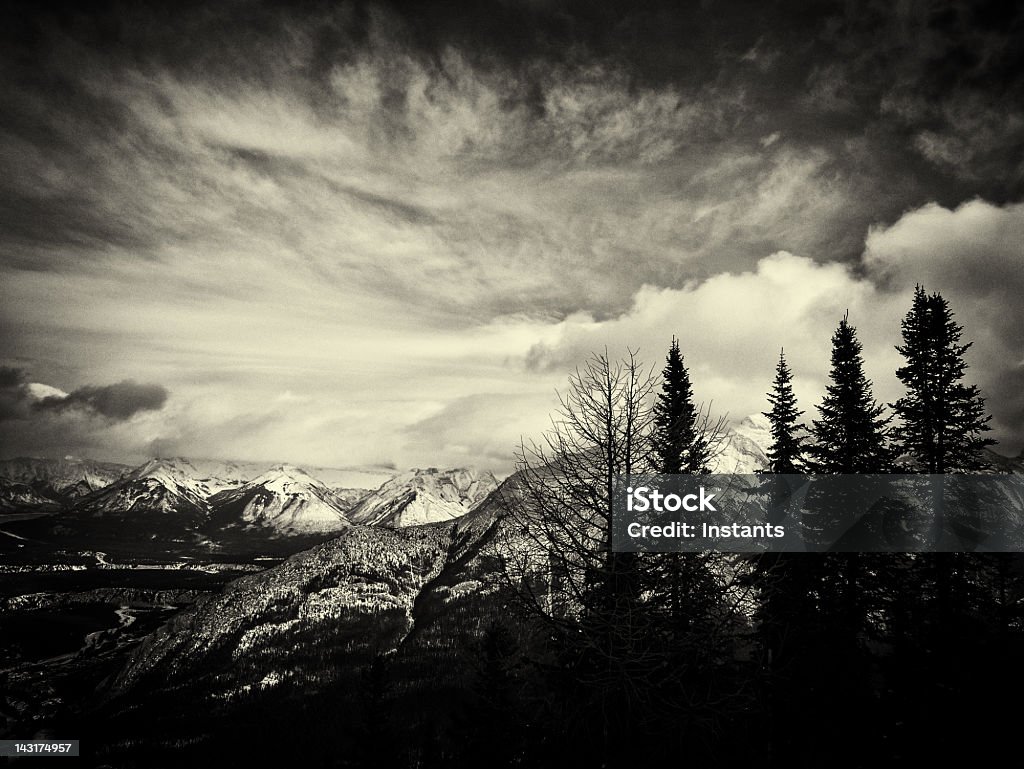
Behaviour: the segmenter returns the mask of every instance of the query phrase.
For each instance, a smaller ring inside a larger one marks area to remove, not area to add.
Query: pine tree
[[[767,454],[769,461],[768,472],[779,474],[797,474],[803,469],[803,438],[798,434],[805,428],[797,421],[804,412],[798,410],[792,386],[792,374],[785,360],[784,351],[780,351],[780,355],[772,390],[767,396],[772,408],[769,412],[762,412],[770,420],[772,443]]]
[[[662,391],[658,395],[654,408],[653,453],[652,462],[656,471],[667,474],[700,474],[708,472],[710,449],[705,438],[698,429],[700,413],[694,403],[689,375],[684,363],[677,339],[673,337],[663,373]]]
[[[967,365],[962,356],[973,343],[959,344],[964,330],[955,321],[948,303],[938,292],[928,296],[920,284],[915,289],[913,304],[902,324],[903,345],[895,347],[907,361],[895,373],[907,389],[907,394],[891,406],[901,421],[894,434],[899,446],[923,471],[936,474],[984,469],[986,465],[980,454],[981,450],[995,441],[982,436],[989,428],[983,400],[976,385],[966,386],[962,381]]]
[[[887,446],[888,418],[883,417],[883,407],[874,401],[871,383],[863,372],[862,347],[856,336],[856,329],[848,322],[848,315],[843,318],[832,338],[833,347],[831,358],[830,384],[819,408],[821,418],[813,421],[812,431],[815,442],[809,449],[814,471],[824,473],[863,473],[886,472],[891,469],[893,459],[891,449]]]

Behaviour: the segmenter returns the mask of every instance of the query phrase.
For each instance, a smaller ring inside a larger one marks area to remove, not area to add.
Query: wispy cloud
[[[710,25],[701,9],[630,14],[613,21],[602,11],[516,5],[399,12],[359,3],[335,12],[288,11],[254,2],[243,20],[216,12],[164,16],[155,8],[121,10],[118,41],[82,17],[32,27],[36,46],[4,64],[15,76],[0,98],[0,294],[0,358],[71,394],[34,413],[47,427],[9,439],[27,450],[61,444],[60,420],[80,420],[86,445],[140,455],[153,451],[341,463],[441,464],[478,456],[496,457],[551,406],[550,391],[589,346],[638,344],[654,360],[673,331],[688,340],[702,394],[736,414],[761,409],[755,371],[786,344],[809,399],[820,382],[830,326],[844,307],[861,316],[883,395],[901,294],[916,279],[945,290],[956,278],[952,246],[995,276],[1017,252],[997,239],[1013,207],[988,206],[989,219],[955,205],[978,196],[999,202],[1020,192],[1020,169],[993,164],[1020,143],[1021,113],[1007,97],[1019,84],[998,72],[1008,55],[1000,29],[929,31],[915,9],[878,19],[816,11],[783,22],[762,11],[724,6]],[[977,365],[990,389],[1014,376],[996,361],[1018,344],[1006,320],[968,307],[982,300],[981,282],[959,302],[975,333],[999,349]],[[957,42],[988,52],[972,77],[939,77],[922,64],[952,52]],[[974,227],[971,238],[944,241],[949,258],[929,262],[906,242],[929,242],[924,223]],[[156,408],[159,392],[133,393],[111,407],[91,382],[159,381],[171,395]],[[504,399],[517,403],[515,420],[488,416]],[[88,411],[131,418],[102,428]],[[1000,417],[1007,432],[1019,424],[1014,406]],[[891,78],[878,72],[878,51],[890,58]]]

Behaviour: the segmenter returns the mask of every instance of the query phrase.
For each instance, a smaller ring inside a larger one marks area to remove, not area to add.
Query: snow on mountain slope
[[[352,523],[392,527],[401,527],[450,520],[466,514],[498,486],[492,473],[463,468],[443,471],[436,468],[416,469],[393,478],[361,501],[347,515]]]
[[[209,500],[213,520],[221,525],[238,525],[266,529],[279,534],[322,533],[341,530],[349,525],[335,492],[299,468],[285,465],[280,465],[235,489],[224,491],[214,495]]]
[[[52,501],[79,497],[106,486],[120,478],[130,470],[128,466],[69,457],[62,459],[51,459],[21,457],[0,461],[0,477],[13,483],[30,487],[42,497]]]
[[[281,680],[293,679],[312,689],[326,681],[321,658],[308,654],[311,646],[321,651],[334,645],[345,648],[344,659],[356,659],[368,649],[375,653],[396,648],[413,626],[413,605],[421,589],[445,564],[450,527],[442,526],[405,530],[350,526],[334,539],[296,555],[272,569],[231,582],[219,596],[193,606],[148,637],[134,653],[114,684],[114,691],[123,692],[148,679],[151,685],[204,686],[226,698],[259,687],[269,664]],[[212,668],[203,664],[212,654],[228,661]]]
[[[436,651],[438,637],[450,640],[452,632],[475,634],[480,630],[480,598],[493,592],[500,558],[495,556],[506,540],[494,541],[494,533],[505,512],[502,492],[492,490],[471,513],[458,520],[408,528],[350,526],[334,539],[293,556],[275,568],[229,583],[222,594],[186,610],[148,637],[132,654],[125,668],[114,679],[111,691],[115,696],[138,690],[187,689],[191,695],[225,701],[263,691],[284,682],[301,685],[304,693],[333,683],[341,668],[324,669],[324,653],[333,649],[344,650],[338,659],[350,665],[362,665],[374,656],[399,650],[412,641]],[[474,474],[452,470],[444,475],[464,473],[463,483]]]
[[[768,462],[766,453],[771,444],[770,429],[768,419],[759,413],[747,417],[734,427],[729,428],[719,454],[712,469],[713,473],[726,474],[749,474],[765,468]]]
[[[173,459],[153,459],[136,468],[116,482],[79,500],[74,507],[75,512],[97,517],[130,517],[157,514],[175,514],[191,525],[198,525],[206,520],[209,510],[207,499],[210,495],[209,485],[202,479],[197,478],[200,474],[188,460],[177,458]]]

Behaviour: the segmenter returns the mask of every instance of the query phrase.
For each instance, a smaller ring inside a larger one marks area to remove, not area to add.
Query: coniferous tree
[[[820,578],[820,562],[815,554],[781,552],[761,554],[756,560],[752,577],[761,592],[756,618],[766,680],[765,704],[770,714],[771,765],[792,766],[803,749],[803,738],[794,734],[788,725],[795,722],[806,722],[814,714],[803,711],[800,704],[819,671],[813,670],[815,653],[819,645],[815,620],[817,608],[816,599]],[[769,399],[771,410],[763,413],[769,420],[773,441],[767,453],[769,461],[765,471],[771,474],[796,474],[804,469],[802,426],[798,421],[803,412],[798,409],[791,382],[792,375],[785,359],[781,350]],[[789,499],[789,485],[780,479],[768,482],[773,498],[779,497],[774,504],[785,505]]]
[[[962,727],[964,717],[957,714],[957,703],[980,700],[974,695],[976,677],[984,677],[981,660],[997,659],[1003,651],[989,640],[1005,632],[985,633],[986,625],[998,621],[1005,604],[1005,586],[1012,583],[997,556],[977,553],[939,552],[919,554],[910,562],[906,578],[890,600],[892,614],[914,616],[915,624],[894,625],[892,644],[902,662],[909,661],[904,688],[921,693],[921,722],[910,729],[922,733],[927,727],[942,736],[936,743],[936,753],[947,757],[956,744],[945,737]],[[892,405],[900,421],[894,433],[899,449],[914,470],[936,474],[976,471],[987,468],[981,450],[995,442],[985,437],[989,420],[977,386],[962,383],[967,366],[963,356],[973,343],[961,344],[963,329],[955,320],[947,301],[938,292],[929,295],[921,285],[916,285],[912,305],[901,325],[903,344],[896,347],[907,363],[895,371],[907,393]],[[971,503],[959,498],[953,503],[968,512]],[[921,661],[918,649],[927,648],[930,654]],[[997,577],[988,585],[989,575]]]
[[[667,664],[674,672],[669,688],[685,693],[685,699],[695,704],[719,686],[710,672],[724,670],[721,644],[713,642],[720,628],[723,611],[723,590],[717,575],[721,554],[706,553],[651,553],[641,560],[648,602],[648,610],[655,619],[655,631],[668,640]],[[673,337],[662,373],[661,389],[653,407],[651,467],[656,473],[701,475],[711,473],[712,462],[722,441],[724,420],[712,421],[710,411],[694,404],[691,383],[677,339]],[[708,715],[691,706],[686,716],[677,715],[675,732],[682,750],[691,734],[687,727],[687,715],[697,722]]]
[[[901,422],[894,432],[898,445],[922,471],[936,474],[983,469],[986,465],[979,452],[995,442],[983,435],[989,428],[983,400],[976,385],[965,385],[962,381],[967,366],[963,356],[973,343],[960,344],[963,329],[955,320],[948,303],[939,293],[927,294],[919,284],[915,289],[913,304],[902,324],[903,345],[895,347],[907,361],[895,374],[907,388],[907,394],[892,405]]]
[[[819,730],[828,735],[832,718],[840,722],[855,720],[861,722],[865,745],[873,739],[874,728],[869,722],[869,658],[864,643],[873,596],[877,591],[874,575],[878,565],[860,552],[822,553],[811,570],[813,579],[807,581],[816,597],[816,616],[806,623],[818,656],[813,656],[817,676],[830,681],[828,687],[815,687],[809,698],[816,712],[829,713],[831,720],[819,722]],[[862,347],[846,314],[832,336],[830,381],[819,409],[820,418],[812,422],[813,445],[809,447],[811,469],[818,473],[851,475],[890,472],[894,460],[888,444],[888,419],[883,414],[883,407],[874,401],[871,383],[863,371]],[[824,535],[823,543],[832,545],[836,536],[843,534],[849,521],[847,517],[862,495],[845,484],[838,490],[827,490],[819,497],[812,488],[807,500],[816,497],[811,515],[804,514],[805,535]],[[850,759],[855,765],[866,757],[851,754]]]
[[[666,474],[703,474],[709,472],[710,449],[711,443],[701,427],[701,411],[694,405],[691,385],[677,339],[673,337],[662,374],[662,385],[653,408],[652,453],[651,462],[654,472]],[[699,554],[662,554],[648,563],[648,579],[653,585],[652,602],[667,609],[673,631],[678,635],[687,633],[700,623],[701,616],[714,601],[715,589],[704,558]]]
[[[814,470],[823,473],[869,473],[890,471],[892,464],[892,453],[887,443],[887,427],[889,419],[883,416],[884,407],[875,402],[872,393],[872,385],[863,372],[862,347],[856,336],[856,328],[849,324],[848,316],[844,316],[832,338],[833,347],[831,357],[830,384],[819,408],[821,418],[813,421],[812,431],[815,441],[809,449]]]
[[[677,339],[673,337],[662,374],[663,380],[654,408],[654,429],[652,439],[653,454],[652,463],[657,471],[666,474],[679,474],[687,472],[694,441],[694,429],[696,422],[697,412],[693,402],[691,385]]]
[[[778,474],[797,474],[803,469],[803,439],[800,433],[804,428],[798,421],[803,412],[798,409],[792,386],[792,374],[785,360],[784,351],[780,351],[772,392],[767,395],[772,410],[762,413],[770,420],[772,443],[767,453],[769,461],[768,472]]]
[[[656,471],[667,474],[705,474],[710,472],[712,461],[722,439],[724,420],[713,423],[709,408],[707,413],[694,404],[690,380],[677,339],[673,337],[662,374],[663,380],[653,410],[654,424],[651,463]]]

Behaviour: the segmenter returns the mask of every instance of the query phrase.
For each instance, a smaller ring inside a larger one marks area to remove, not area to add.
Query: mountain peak
[[[293,493],[311,487],[322,488],[324,484],[300,468],[293,465],[281,464],[269,469],[264,473],[245,485],[252,487],[259,486],[276,493]]]
[[[173,512],[180,515],[192,525],[197,525],[204,521],[208,512],[206,499],[209,495],[209,489],[203,481],[197,478],[197,471],[187,459],[179,458],[153,458],[132,470],[117,481],[83,498],[76,506],[80,510],[89,514],[122,516],[127,514],[149,516]]]
[[[395,477],[367,496],[349,513],[349,519],[355,523],[396,527],[451,520],[466,514],[498,485],[491,473],[469,468],[440,469],[432,467],[412,469]]]
[[[229,525],[233,523],[259,527],[281,534],[290,534],[335,531],[349,525],[330,490],[320,481],[296,466],[279,463],[259,476],[237,488],[216,495],[210,499],[215,517]]]
[[[176,476],[187,475],[191,476],[198,473],[188,460],[180,457],[174,458],[153,458],[139,466],[132,471],[131,476],[137,478],[143,478],[169,475]]]
[[[748,416],[741,420],[738,426],[740,428],[751,429],[759,431],[769,431],[771,426],[768,417],[761,413],[755,413]]]

